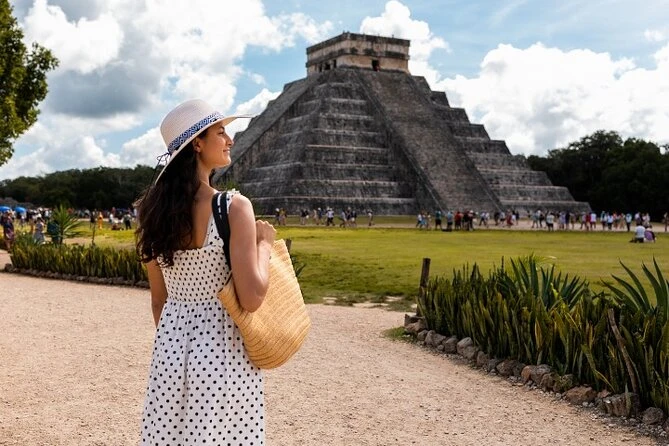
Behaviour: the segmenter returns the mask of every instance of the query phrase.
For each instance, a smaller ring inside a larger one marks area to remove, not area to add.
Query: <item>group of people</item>
[[[31,210],[27,211],[18,212],[10,210],[3,212],[0,216],[0,224],[3,230],[3,238],[6,250],[10,251],[16,239],[16,232],[15,223],[16,221],[21,229],[33,238],[34,242],[40,244],[45,242],[45,219],[42,215],[43,212],[48,219],[48,210],[40,210],[34,211]],[[24,228],[28,226],[27,230]]]
[[[99,229],[103,229],[103,226],[105,219],[108,221],[110,230],[132,230],[132,221],[136,220],[136,209],[118,209],[114,207],[109,211],[102,211],[94,210],[91,212],[85,211],[88,215],[91,230],[95,228]]]
[[[331,227],[354,228],[358,226],[358,213],[356,209],[350,207],[344,208],[336,215],[335,210],[328,206],[323,208],[319,207],[312,209],[311,213],[307,208],[302,208],[299,212],[300,225],[307,225],[309,219],[312,219],[314,225],[319,225],[323,224],[327,227]],[[286,225],[286,213],[285,209],[276,208],[274,225]],[[374,226],[373,212],[370,208],[365,211],[367,218],[367,226]],[[335,215],[337,218],[337,222],[335,222]]]

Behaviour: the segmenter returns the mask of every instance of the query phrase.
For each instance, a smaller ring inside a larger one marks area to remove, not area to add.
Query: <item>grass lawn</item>
[[[348,229],[292,225],[278,228],[278,237],[292,239],[292,252],[298,265],[305,265],[300,275],[300,281],[305,299],[310,302],[320,302],[325,297],[336,298],[341,304],[367,300],[381,303],[388,296],[400,296],[410,303],[417,292],[423,258],[431,258],[430,276],[451,275],[454,268],[460,268],[465,264],[477,263],[484,272],[501,263],[503,257],[507,259],[532,254],[546,258],[563,272],[584,277],[596,286],[603,279],[609,280],[612,274],[627,277],[619,260],[640,275],[642,262],[651,265],[654,256],[664,272],[669,277],[669,236],[663,232],[657,232],[657,243],[634,244],[628,242],[633,234],[624,232],[583,232],[579,231],[557,232],[509,230],[479,230],[468,232],[421,231],[413,228],[413,217],[405,217],[383,221],[385,227]],[[96,235],[96,244],[129,248],[133,246],[133,231],[112,231],[104,229]]]

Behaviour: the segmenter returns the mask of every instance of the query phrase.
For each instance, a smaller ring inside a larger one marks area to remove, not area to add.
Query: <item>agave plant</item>
[[[621,262],[621,264],[629,276],[629,281],[613,275],[614,283],[604,281],[604,286],[611,291],[620,304],[619,321],[613,321],[618,327],[621,334],[618,349],[620,354],[628,356],[627,378],[632,386],[638,389],[642,402],[669,410],[669,281],[665,278],[656,260],[653,258],[653,270],[642,263],[642,270],[651,285],[654,296],[648,293],[635,273]]]
[[[62,244],[65,238],[71,238],[80,236],[84,233],[79,229],[80,223],[75,215],[69,213],[69,211],[63,206],[61,205],[53,211],[47,226],[47,233],[51,236],[53,244]]]

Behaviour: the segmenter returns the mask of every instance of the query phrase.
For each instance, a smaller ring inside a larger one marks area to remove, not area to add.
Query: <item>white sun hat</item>
[[[178,155],[196,136],[209,127],[220,122],[224,126],[238,118],[252,118],[253,116],[246,115],[224,116],[203,100],[197,99],[193,99],[180,104],[167,114],[160,125],[160,131],[167,148],[167,152],[159,157],[159,163],[166,160],[165,164],[155,180],[154,184],[158,181],[168,166]]]

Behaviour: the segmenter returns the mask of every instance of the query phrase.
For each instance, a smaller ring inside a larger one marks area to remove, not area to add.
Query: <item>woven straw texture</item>
[[[305,340],[311,324],[289,254],[284,240],[276,240],[273,245],[271,254],[269,287],[264,300],[259,309],[251,313],[242,308],[237,298],[232,280],[220,291],[218,295],[224,306],[239,328],[242,335],[248,356],[256,366],[262,369],[278,368],[297,352]]]

